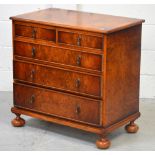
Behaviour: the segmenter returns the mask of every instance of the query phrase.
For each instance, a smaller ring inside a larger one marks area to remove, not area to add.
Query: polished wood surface
[[[82,68],[88,69],[101,71],[102,57],[101,55],[93,54],[88,53],[83,51],[77,51],[68,49],[64,49],[51,46],[46,46],[29,43],[25,43],[20,41],[15,41],[14,46],[14,53],[15,55],[29,58],[40,60],[62,64],[79,67]]]
[[[139,128],[137,124],[134,123],[134,121],[132,121],[127,125],[125,126],[125,130],[129,133],[136,133],[137,132]]]
[[[101,98],[101,87],[100,85],[101,81],[101,77],[92,75],[87,75],[89,74],[75,72],[68,70],[64,70],[60,68],[57,68],[35,64],[36,63],[31,63],[20,61],[14,61],[14,66],[15,70],[14,75],[14,79],[33,83],[33,84],[37,84],[53,88],[62,90],[76,92],[81,93],[84,95],[91,95],[95,97]],[[91,84],[91,88],[90,86]]]
[[[128,123],[137,119],[140,115],[140,113],[139,112],[132,115],[114,124],[113,125],[106,128],[106,127],[103,128],[102,126],[100,127],[94,125],[90,125],[85,123],[82,123],[63,118],[50,115],[37,112],[35,112],[31,110],[18,107],[15,107],[15,106],[11,108],[12,113],[17,114],[21,114],[29,116],[46,121],[47,121],[55,123],[62,125],[68,126],[74,128],[83,130],[89,132],[95,133],[101,135],[106,134],[104,133],[108,134],[112,132],[118,128]]]
[[[39,39],[43,40],[54,41],[55,43],[56,39],[56,30],[52,29],[48,29],[35,27],[23,25],[20,25],[16,24],[15,27],[15,35],[18,37],[27,37],[35,39]]]
[[[71,95],[55,91],[51,91],[46,89],[42,89],[35,87],[24,85],[18,84],[14,84],[14,89],[15,93],[14,94],[14,98],[15,106],[28,109],[42,113],[57,116],[76,121],[84,122],[86,123],[100,125],[100,101],[96,100],[92,100],[88,98],[80,97],[73,95]]]
[[[11,18],[11,19],[21,21],[34,22],[43,24],[52,25],[56,26],[69,28],[71,27],[77,29],[88,31],[95,31],[99,32],[108,33],[120,30],[139,24],[140,24],[145,21],[144,20],[131,18],[115,16],[100,14],[91,13],[75,11],[71,10],[66,10],[53,8],[49,8],[49,9],[37,11],[30,13],[25,14],[12,17]]]
[[[100,139],[96,141],[96,146],[100,149],[106,149],[110,147],[111,143],[107,138],[101,136],[101,138]]]
[[[93,53],[97,52],[98,53],[103,50],[104,45],[103,44],[104,38],[103,34],[94,32],[89,32],[77,30],[67,29],[58,27],[54,27],[46,26],[40,24],[23,22],[15,21],[13,21],[15,28],[14,32],[15,34],[15,39],[20,40],[21,38],[22,42],[24,40],[30,41],[30,39],[35,43],[39,42],[39,44],[48,43],[48,45],[57,45],[60,47],[66,47],[70,49],[78,49],[86,51],[92,51]],[[46,35],[46,39],[45,37]]]
[[[67,32],[63,31],[59,31],[58,34],[58,41],[59,43],[72,45],[86,47],[100,49],[102,49],[103,43],[103,37],[98,37],[94,36],[84,35],[72,32],[73,31]]]
[[[105,83],[106,87],[104,92],[102,93],[106,93],[104,97],[105,105],[105,119],[104,126],[108,126],[111,125],[119,120],[139,111],[139,91],[140,69],[140,63],[141,41],[141,25],[139,25],[134,27],[114,33],[108,36],[107,37],[107,48],[105,52],[106,52],[106,72],[105,79],[106,79]]]
[[[21,115],[20,114],[16,114],[16,118],[14,118],[11,122],[14,127],[21,127],[25,125],[25,120],[19,116]]]
[[[10,110],[18,116],[11,122],[15,126],[23,126],[26,122],[19,116],[22,114],[48,121],[80,129],[98,134],[100,137],[96,142],[97,148],[105,149],[109,147],[111,143],[107,136],[107,134],[120,127],[129,123],[125,128],[128,133],[136,133],[139,127],[133,122],[140,116],[139,107],[139,89],[140,67],[141,39],[141,27],[144,20],[113,16],[88,13],[57,9],[47,9],[31,13],[12,17],[13,31],[13,61],[14,93],[14,107]]]

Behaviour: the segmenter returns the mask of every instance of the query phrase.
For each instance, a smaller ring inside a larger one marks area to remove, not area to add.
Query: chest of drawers
[[[13,17],[11,17],[13,30],[13,75],[14,81],[13,85],[14,95],[14,105],[11,110],[16,115],[16,119],[12,120],[12,124],[17,127],[25,125],[25,120],[20,117],[21,114],[56,123],[80,129],[98,134],[100,137],[96,144],[98,148],[108,148],[111,142],[106,138],[108,133],[130,122],[125,128],[128,133],[136,133],[139,127],[133,122],[140,116],[139,107],[139,88],[140,66],[141,40],[141,27],[144,20],[106,15],[79,12],[68,10],[54,9],[54,8],[34,12]]]

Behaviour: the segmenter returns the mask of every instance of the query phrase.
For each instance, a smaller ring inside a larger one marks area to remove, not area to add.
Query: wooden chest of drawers
[[[106,138],[107,134],[120,127],[130,122],[126,127],[127,132],[132,133],[137,132],[138,126],[133,122],[140,116],[139,109],[139,88],[140,66],[141,38],[141,27],[144,20],[95,14],[78,12],[69,10],[53,9],[47,9],[13,17],[11,17],[13,26],[13,51],[14,55],[13,59],[14,79],[14,106],[11,110],[16,114],[16,118],[11,122],[15,127],[23,126],[26,122],[19,116],[22,114],[52,122],[80,129],[98,134],[100,138],[96,143],[97,147],[102,148],[108,148],[111,142]]]

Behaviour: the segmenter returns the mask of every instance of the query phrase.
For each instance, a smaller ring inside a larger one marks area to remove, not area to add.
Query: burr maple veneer
[[[128,133],[136,133],[139,127],[133,122],[140,116],[139,107],[139,88],[140,66],[141,42],[141,30],[144,20],[122,17],[65,10],[51,8],[53,9],[47,9],[12,17],[13,33],[13,72],[14,82],[13,86],[14,90],[14,105],[11,110],[17,116],[11,123],[17,127],[22,126],[26,123],[20,116],[21,114],[31,116],[40,119],[68,126],[95,133],[101,136],[96,142],[97,148],[108,148],[111,142],[106,138],[107,134],[124,125],[129,123],[125,128]]]

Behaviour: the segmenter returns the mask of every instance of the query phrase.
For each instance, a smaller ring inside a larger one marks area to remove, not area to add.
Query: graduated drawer
[[[85,33],[85,34],[80,33],[68,30],[64,31],[66,30],[62,31],[60,31],[62,30],[58,31],[58,42],[61,44],[72,45],[80,47],[92,48],[97,49],[103,49],[103,36],[100,35],[100,36],[88,34]]]
[[[32,83],[46,86],[63,90],[91,95],[99,97],[100,95],[101,90],[100,86],[101,82],[101,77],[99,76],[92,75],[79,72],[75,72],[71,70],[64,70],[60,68],[53,67],[30,63],[26,62],[14,61],[14,78],[20,80],[28,82],[32,82]]]
[[[52,28],[45,28],[37,27],[29,25],[27,25],[15,24],[15,37],[24,37],[28,38],[37,39],[51,41],[56,42],[56,30]]]
[[[33,87],[28,85],[16,84],[18,83],[14,84],[14,105],[18,107],[24,108],[43,113],[60,117],[77,121],[84,122],[91,124],[99,125],[100,123],[100,101],[82,97],[77,96],[59,92],[46,89],[44,89],[37,87]]]
[[[66,49],[49,46],[38,45],[34,44],[16,41],[14,43],[14,54],[19,56],[46,61],[51,62],[68,65],[73,66],[75,66],[90,69],[94,70],[101,71],[102,60],[102,56],[100,55],[88,53],[77,51]]]

